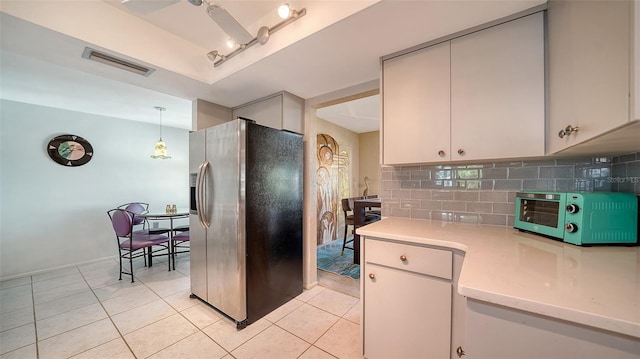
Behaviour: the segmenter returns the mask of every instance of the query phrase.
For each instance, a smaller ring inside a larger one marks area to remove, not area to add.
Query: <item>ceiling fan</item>
[[[284,20],[272,27],[262,26],[255,37],[250,34],[228,11],[221,6],[209,0],[188,0],[188,2],[195,6],[205,5],[207,14],[233,41],[231,47],[235,46],[235,50],[226,55],[222,55],[216,49],[207,53],[207,57],[214,63],[214,67],[219,66],[226,61],[250,47],[256,44],[264,45],[269,39],[272,34],[290,24],[306,14],[306,9],[294,10],[290,8],[288,3],[282,4],[278,9],[279,16]],[[181,0],[121,0],[121,4],[131,11],[143,14],[147,14],[179,2]]]
[[[193,5],[198,6],[205,5],[207,14],[218,26],[238,44],[246,45],[254,38],[228,11],[218,4],[210,2],[206,0],[187,0]],[[153,1],[143,0],[121,0],[121,4],[131,11],[142,14],[148,14],[179,2],[181,0],[157,0]]]

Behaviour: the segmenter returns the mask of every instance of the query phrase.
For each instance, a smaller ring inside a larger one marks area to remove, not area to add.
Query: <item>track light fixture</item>
[[[262,26],[255,37],[244,43],[240,41],[224,28],[223,24],[229,25],[229,23],[233,23],[244,30],[240,24],[232,18],[230,14],[225,10],[218,7],[214,9],[218,5],[206,3],[206,0],[189,0],[189,2],[195,5],[199,5],[203,3],[207,4],[207,11],[210,17],[220,25],[223,30],[231,36],[231,41],[235,40],[238,45],[233,51],[226,55],[222,55],[216,49],[206,54],[210,61],[214,62],[214,67],[217,67],[231,58],[257,43],[264,45],[269,39],[272,34],[288,25],[306,14],[306,9],[304,8],[298,11],[291,9],[287,3],[282,4],[278,9],[278,13],[284,20],[270,28],[266,26]],[[225,21],[220,21],[223,17]],[[219,14],[215,17],[213,14]],[[228,46],[232,48],[235,46]]]
[[[216,58],[225,59],[226,57],[225,55],[219,54],[217,50],[213,50],[208,53],[207,56],[210,61],[215,62],[216,60]]]
[[[288,3],[284,3],[278,7],[278,15],[283,19],[288,19],[291,14],[291,9]]]

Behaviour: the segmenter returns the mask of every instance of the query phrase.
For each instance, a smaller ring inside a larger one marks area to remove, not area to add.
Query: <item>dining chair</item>
[[[171,249],[173,265],[173,271],[175,268],[176,254],[183,253],[190,253],[190,241],[189,232],[187,227],[186,231],[181,231],[180,233],[174,234],[171,238]]]
[[[147,230],[142,230],[134,231],[134,223],[136,223],[136,213],[124,209],[117,208],[107,211],[108,215],[115,233],[118,246],[120,271],[119,280],[122,280],[122,274],[131,275],[131,282],[134,283],[133,266],[133,258],[145,257],[145,266],[147,255],[149,259],[149,267],[152,266],[152,257],[157,256],[167,256],[168,265],[168,269],[171,270],[171,256],[169,237],[165,235],[149,233]],[[129,272],[124,271],[123,266],[123,259],[129,259]],[[154,250],[153,246],[158,246],[162,248]],[[166,250],[166,253],[159,253]]]
[[[120,209],[124,209],[131,212],[135,214],[143,214],[148,212],[149,203],[141,202],[132,202],[126,203],[121,205],[116,208]],[[144,230],[145,224],[146,226],[146,221],[144,217],[138,216],[134,218],[134,226],[142,225]]]
[[[147,219],[141,216],[134,217],[135,222],[134,225],[142,225],[142,231],[147,231],[151,234],[163,234],[172,232],[170,228],[160,227],[152,228],[150,224]],[[131,203],[126,203],[117,207],[119,209],[124,209],[139,215],[148,213],[149,204],[142,202],[129,202]]]
[[[343,255],[345,249],[349,249],[353,250],[355,248],[347,246],[348,244],[353,242],[353,236],[349,241],[347,237],[348,231],[348,226],[353,226],[352,234],[355,230],[354,221],[354,215],[353,211],[354,205],[354,200],[361,199],[366,199],[363,197],[352,197],[350,198],[345,198],[341,199],[341,203],[344,215],[345,222],[345,226],[343,242],[341,253]],[[380,219],[380,217],[376,215],[368,214],[365,212],[364,224],[368,224]]]
[[[189,230],[189,225],[181,225],[183,226],[178,226],[173,228],[174,233],[181,232],[188,232]]]

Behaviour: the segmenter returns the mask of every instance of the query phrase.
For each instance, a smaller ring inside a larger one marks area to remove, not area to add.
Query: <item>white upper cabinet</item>
[[[544,14],[539,12],[430,46],[382,60],[383,124],[383,165],[403,164],[544,156],[545,119]]]
[[[451,160],[469,160],[544,156],[545,85],[543,13],[538,13],[451,40]]]
[[[548,2],[548,69],[549,73],[548,104],[547,153],[552,154],[579,144],[586,144],[564,153],[578,153],[585,148],[588,153],[599,152],[640,150],[640,137],[636,129],[636,136],[629,136],[628,130],[622,130],[607,139],[597,138],[601,135],[626,125],[639,118],[634,102],[630,100],[634,81],[632,64],[637,63],[633,53],[633,40],[634,6],[633,1],[561,1],[553,0]],[[627,138],[628,146],[624,147],[623,138]]]
[[[383,66],[383,163],[388,164],[414,163],[449,160],[450,137],[450,43],[446,42],[384,61]]]
[[[303,134],[304,108],[304,99],[298,97],[290,93],[284,91],[279,93],[242,105],[233,109],[232,118],[243,117],[256,121],[256,123],[269,127],[286,130]]]

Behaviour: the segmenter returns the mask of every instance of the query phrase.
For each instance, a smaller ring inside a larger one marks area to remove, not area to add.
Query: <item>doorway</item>
[[[315,160],[317,201],[316,206],[317,228],[316,235],[318,274],[318,283],[352,295],[359,293],[359,266],[353,263],[352,243],[348,243],[346,249],[342,250],[346,230],[346,241],[353,239],[352,226],[345,226],[345,216],[341,203],[342,198],[357,197],[366,193],[370,195],[380,194],[381,173],[380,168],[380,99],[379,90],[375,89],[329,101],[313,106],[310,112],[311,120],[315,122],[316,136]]]

